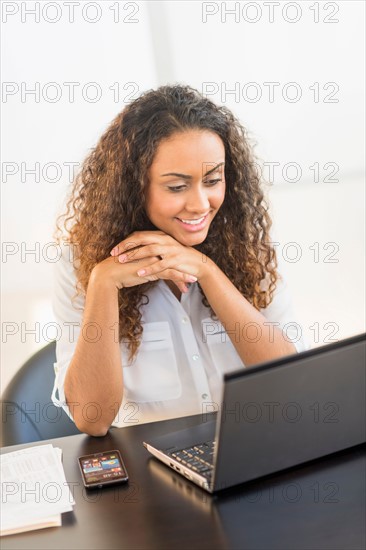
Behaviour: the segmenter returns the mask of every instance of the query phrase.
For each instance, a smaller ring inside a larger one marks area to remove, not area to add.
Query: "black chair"
[[[54,373],[53,364],[56,360],[55,350],[56,342],[52,342],[35,354],[24,364],[11,381],[5,391],[1,401],[1,424],[2,432],[1,445],[6,446],[45,440],[46,439],[68,436],[80,433],[73,422],[62,409],[53,405],[51,397],[54,381]]]

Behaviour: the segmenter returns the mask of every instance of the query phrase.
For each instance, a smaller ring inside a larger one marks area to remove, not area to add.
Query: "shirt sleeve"
[[[277,252],[278,269],[277,270],[279,277],[276,283],[276,288],[274,292],[272,301],[267,308],[262,309],[261,312],[266,318],[268,323],[268,335],[273,333],[273,327],[279,328],[294,345],[298,353],[306,350],[310,348],[303,327],[300,322],[295,308],[293,304],[293,298],[289,287],[287,281],[286,267],[282,258]]]
[[[74,266],[71,247],[67,246],[62,246],[62,254],[60,260],[54,264],[53,280],[54,284],[53,300],[52,304],[55,317],[59,327],[59,337],[56,342],[56,361],[54,364],[55,380],[51,398],[55,406],[62,407],[68,416],[74,421],[72,413],[66,403],[64,388],[64,383],[67,370],[73,356],[78,338],[81,330],[85,301],[85,297],[81,295],[76,296],[76,285],[77,279]]]

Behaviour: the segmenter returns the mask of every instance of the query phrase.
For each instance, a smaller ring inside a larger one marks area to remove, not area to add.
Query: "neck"
[[[181,293],[177,286],[173,282],[169,280],[165,280],[165,282],[170,289],[178,300],[180,301],[181,297]]]

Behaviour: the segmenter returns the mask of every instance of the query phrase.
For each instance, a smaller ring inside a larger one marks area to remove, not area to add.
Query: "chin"
[[[206,233],[202,235],[193,235],[195,234],[185,236],[185,238],[180,239],[176,239],[182,244],[188,246],[194,246],[198,245],[202,243],[206,240],[207,236],[207,233]]]

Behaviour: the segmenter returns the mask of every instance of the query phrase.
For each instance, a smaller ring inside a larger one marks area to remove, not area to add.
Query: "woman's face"
[[[202,243],[206,238],[212,221],[224,201],[225,191],[224,165],[225,161],[225,152],[224,145],[220,137],[211,131],[191,130],[183,133],[177,133],[160,143],[149,171],[149,183],[146,196],[146,212],[151,222],[162,231],[170,235],[182,244],[190,246]]]

